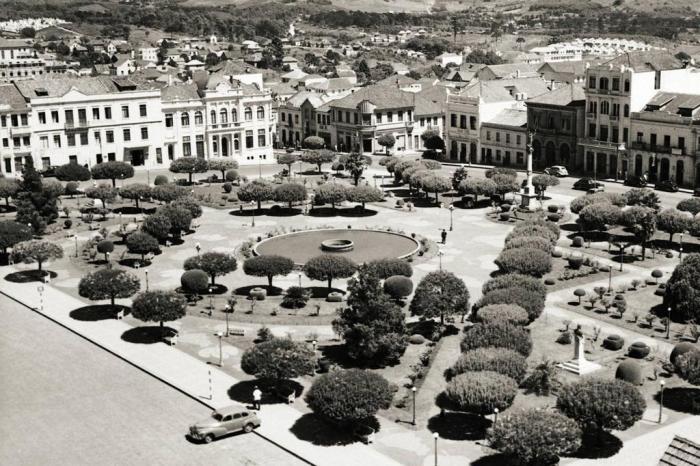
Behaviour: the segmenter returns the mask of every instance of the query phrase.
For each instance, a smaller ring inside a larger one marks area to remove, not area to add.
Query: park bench
[[[245,336],[245,329],[237,328],[231,328],[228,333],[230,334],[228,335],[239,336]]]

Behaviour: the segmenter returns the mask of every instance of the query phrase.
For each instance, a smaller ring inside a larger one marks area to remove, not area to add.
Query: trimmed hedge
[[[558,235],[544,225],[533,224],[524,222],[516,225],[506,238],[506,242],[510,241],[512,238],[524,236],[531,237],[540,237],[550,241],[553,245],[557,243]],[[548,225],[557,225],[551,222],[547,222]]]
[[[504,249],[531,248],[538,249],[548,253],[552,253],[553,247],[551,242],[544,238],[539,237],[521,236],[510,237],[510,240],[505,243]]]
[[[517,304],[491,304],[478,309],[476,316],[477,321],[487,324],[491,324],[500,322],[504,322],[519,326],[523,326],[529,324],[529,319],[527,311]]]
[[[411,277],[413,272],[411,264],[404,260],[387,258],[388,259],[379,259],[371,261],[366,264],[379,279],[386,279],[393,276],[400,276]]]
[[[479,348],[500,347],[514,350],[525,356],[529,355],[532,349],[532,341],[529,332],[523,328],[506,323],[497,323],[491,324],[477,323],[465,331],[465,335],[460,345],[463,352]]]
[[[520,383],[524,378],[527,371],[527,365],[526,358],[518,352],[505,348],[478,348],[463,353],[452,368],[452,375],[458,375],[466,372],[475,371],[490,371],[505,375]]]
[[[491,414],[497,408],[502,411],[510,407],[517,393],[517,383],[509,377],[495,372],[484,371],[482,372],[466,372],[457,376],[449,382],[444,393],[446,399],[455,410],[470,412],[483,415]]]
[[[385,280],[383,286],[384,292],[396,300],[402,299],[408,297],[413,291],[413,283],[410,278],[400,275],[392,276]]]
[[[546,296],[526,288],[515,286],[510,288],[497,289],[484,294],[476,305],[477,309],[493,304],[514,304],[519,306],[526,310],[528,317],[531,322],[538,318],[544,309]]]
[[[539,277],[551,271],[552,265],[551,254],[540,249],[536,249],[528,247],[513,249],[506,249],[501,252],[495,261],[500,270],[505,273],[520,273]]]
[[[527,289],[542,297],[543,301],[546,297],[547,291],[541,280],[528,275],[513,273],[500,275],[488,280],[482,287],[482,294],[486,294],[495,290],[514,287],[518,287]]]

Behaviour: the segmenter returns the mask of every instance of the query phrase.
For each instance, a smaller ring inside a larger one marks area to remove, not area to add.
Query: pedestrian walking
[[[261,403],[262,393],[258,386],[255,386],[253,392],[253,407],[254,409],[259,411],[261,408]]]
[[[441,236],[442,244],[446,244],[446,242],[447,234],[446,229],[442,229],[441,234]]]

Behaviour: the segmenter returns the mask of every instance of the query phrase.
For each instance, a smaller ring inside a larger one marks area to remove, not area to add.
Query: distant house
[[[512,79],[536,77],[540,75],[538,70],[540,65],[536,64],[522,63],[507,63],[509,64],[489,65],[480,70],[477,74],[477,76],[480,80],[485,81],[500,79]]]
[[[204,63],[199,60],[194,59],[189,61],[185,64],[185,70],[191,72],[199,70],[204,70],[205,66],[205,63]]]
[[[342,69],[338,66],[336,69],[336,74],[337,74],[339,78],[344,78],[346,79],[353,84],[357,84],[357,75],[355,71],[349,68]]]
[[[355,83],[352,82],[345,78],[332,78],[324,81],[316,82],[310,82],[305,86],[308,91],[319,93],[331,97],[338,98],[348,94],[354,89]]]
[[[283,66],[287,66],[290,70],[294,70],[299,68],[299,64],[297,59],[291,56],[287,56],[283,57],[282,62]]]
[[[583,83],[585,80],[586,71],[590,63],[586,61],[559,61],[561,62],[545,63],[538,68],[538,73],[547,81],[552,81],[558,83],[565,83],[569,84],[576,83]]]
[[[151,62],[158,62],[158,48],[152,47],[139,48],[140,59]]]
[[[381,85],[396,87],[404,91],[413,92],[419,92],[421,89],[421,85],[414,79],[404,75],[395,74],[377,82],[376,84]]]
[[[435,63],[443,67],[445,67],[450,64],[461,65],[463,61],[463,55],[455,53],[449,53],[447,52],[435,57]]]
[[[115,62],[111,65],[112,74],[119,76],[127,76],[135,71],[135,65],[133,60],[128,56],[120,58]]]
[[[245,40],[241,42],[241,48],[242,50],[251,51],[259,50],[261,48],[259,44],[255,41],[249,40]]]

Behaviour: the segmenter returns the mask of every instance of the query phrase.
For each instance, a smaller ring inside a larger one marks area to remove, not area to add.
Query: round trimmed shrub
[[[497,289],[484,294],[475,307],[479,309],[485,306],[493,304],[515,304],[525,309],[531,322],[538,318],[544,309],[546,296],[532,290],[517,286],[514,286],[509,288]],[[540,283],[543,288],[545,287]]]
[[[226,182],[223,184],[223,188],[224,192],[228,194],[232,192],[233,188],[232,184],[230,182]]]
[[[621,362],[618,366],[616,371],[615,378],[630,383],[634,385],[642,385],[643,378],[642,377],[642,371],[640,365],[636,362],[629,359]]]
[[[230,183],[238,181],[240,178],[238,171],[234,169],[230,169],[225,172],[225,181]]]
[[[405,298],[411,294],[413,290],[413,284],[410,278],[399,275],[387,278],[384,282],[383,286],[384,292],[396,300],[399,300]]]
[[[307,303],[311,296],[311,292],[302,287],[296,286],[290,286],[285,292],[282,302],[282,306],[289,308],[301,308],[305,307]]]
[[[393,276],[400,276],[411,277],[413,272],[412,267],[409,263],[403,260],[394,258],[387,258],[383,259],[378,259],[371,261],[366,264],[367,266],[378,279],[386,279]]]
[[[506,249],[501,252],[495,261],[500,270],[505,273],[519,273],[539,277],[551,271],[552,262],[550,253],[537,249],[526,247],[527,248]]]
[[[555,244],[559,236],[558,225],[543,220],[541,224],[530,221],[517,224],[505,240],[508,241],[509,237],[522,236],[535,236],[544,238]],[[548,226],[553,225],[557,230],[556,232]]]
[[[556,284],[556,281],[552,278],[548,278],[544,280],[545,285],[551,286]]]
[[[670,355],[669,359],[671,363],[675,366],[677,366],[677,358],[682,355],[692,351],[699,351],[700,349],[697,345],[689,342],[682,342],[675,345]]]
[[[425,343],[425,338],[423,335],[419,334],[414,334],[409,337],[409,343],[416,345]]]
[[[658,269],[654,269],[651,273],[651,276],[657,280],[657,282],[659,278],[663,277],[663,273],[662,271]]]
[[[530,334],[526,329],[507,323],[494,323],[490,324],[478,323],[465,330],[465,335],[460,345],[463,352],[479,348],[500,347],[514,350],[525,356],[529,355],[532,349],[532,342]]]
[[[202,292],[208,289],[209,281],[209,275],[201,269],[192,269],[183,273],[181,277],[181,286],[185,292],[196,293]]]
[[[532,248],[541,250],[547,253],[551,253],[553,249],[552,243],[546,239],[539,237],[517,236],[509,239],[505,244],[504,249],[528,248]]]
[[[327,297],[326,301],[329,302],[342,302],[343,300],[343,294],[339,292],[332,292],[327,295]]]
[[[102,254],[111,253],[114,251],[114,245],[111,241],[107,240],[102,240],[97,244],[96,248],[98,252]]]
[[[444,394],[447,401],[456,410],[485,415],[490,414],[497,408],[502,411],[510,407],[517,393],[517,384],[512,378],[492,371],[484,371],[480,372],[466,372],[455,377],[448,383]]]
[[[527,371],[527,365],[526,358],[518,352],[505,348],[478,348],[461,354],[451,371],[453,375],[457,375],[467,372],[492,371],[509,377],[519,383],[523,380]]]
[[[642,359],[648,356],[651,350],[651,348],[644,342],[639,341],[633,343],[628,349],[629,356],[633,358]]]
[[[583,257],[579,256],[572,256],[567,259],[569,267],[574,270],[579,270],[583,264]]]
[[[503,274],[490,279],[482,286],[482,294],[486,294],[492,291],[500,289],[518,287],[527,289],[542,297],[543,301],[546,298],[547,291],[542,282],[538,279],[528,275],[518,274],[515,273],[511,274]]]
[[[509,212],[501,212],[499,215],[499,220],[504,221],[509,221],[511,217],[511,213]]]
[[[563,257],[563,252],[560,250],[556,249],[552,251],[551,255],[555,258],[559,258]]]
[[[253,288],[249,291],[249,295],[251,299],[260,301],[265,300],[266,296],[267,296],[267,292],[264,288],[256,287],[254,288]]]
[[[561,217],[560,214],[556,213],[548,213],[547,218],[548,221],[553,222],[557,222],[559,221]]]
[[[624,346],[624,339],[619,335],[615,334],[611,334],[606,337],[603,342],[603,347],[604,347],[610,350],[616,351],[620,349]]]
[[[572,247],[583,247],[584,243],[584,241],[583,237],[579,236],[575,236],[572,241]]]
[[[523,326],[529,324],[529,319],[527,311],[517,304],[491,304],[478,309],[476,316],[477,321],[486,324],[490,324],[504,322],[518,326]]]
[[[550,213],[558,213],[559,211],[559,207],[556,205],[551,204],[547,206],[547,211]]]
[[[72,221],[71,219],[68,219],[64,220],[64,226],[67,230],[68,229],[72,227]]]
[[[157,175],[154,180],[154,184],[155,186],[164,185],[169,183],[169,180],[167,176],[165,175]]]
[[[74,181],[66,182],[64,194],[71,196],[79,194],[80,192],[78,183]]]

